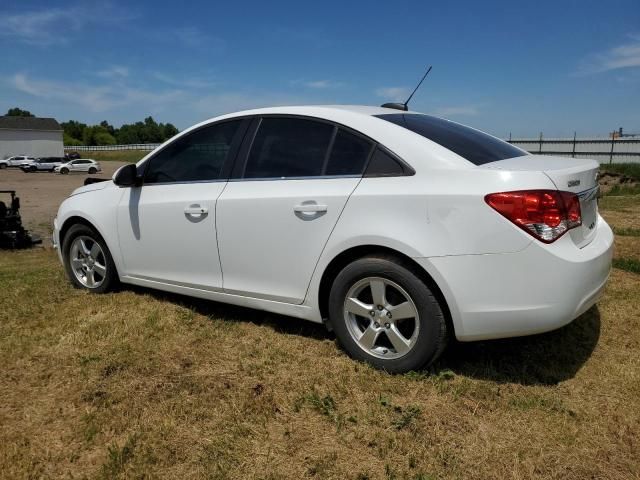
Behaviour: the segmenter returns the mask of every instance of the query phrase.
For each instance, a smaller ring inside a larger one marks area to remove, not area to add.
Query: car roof
[[[377,117],[377,115],[407,113],[421,113],[412,111],[405,112],[395,109],[374,106],[356,105],[301,105],[299,106],[283,106],[260,108],[236,112],[211,118],[184,130],[168,141],[165,144],[194,130],[215,122],[250,116],[267,115],[291,115],[306,116],[328,121],[351,128],[371,138],[405,160],[411,159],[411,166],[420,171],[420,164],[432,168],[467,168],[471,165],[468,161],[442,146],[407,129]],[[141,164],[153,155],[153,150],[137,163]],[[157,151],[163,148],[164,144],[154,150]]]

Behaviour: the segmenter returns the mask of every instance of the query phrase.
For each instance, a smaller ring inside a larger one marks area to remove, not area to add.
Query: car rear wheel
[[[67,168],[62,168],[60,171],[61,174],[67,174],[69,173],[69,169]]]
[[[400,373],[421,368],[435,361],[444,349],[447,342],[447,328],[442,308],[431,290],[420,278],[411,267],[392,257],[363,257],[346,266],[337,276],[330,291],[329,306],[330,320],[340,344],[352,357],[392,373]]]
[[[114,289],[118,283],[118,275],[111,255],[103,239],[94,229],[82,224],[78,224],[71,227],[65,237],[63,244],[63,250],[65,269],[68,276],[76,288],[86,289],[98,293],[103,293]]]
[[[98,170],[94,167],[90,167],[88,171],[89,174],[95,174],[97,171]]]
[[[0,165],[0,169],[5,169],[7,168],[7,164],[5,163],[1,163]]]

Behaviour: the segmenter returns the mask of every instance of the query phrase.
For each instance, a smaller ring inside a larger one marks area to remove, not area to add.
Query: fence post
[[[572,153],[572,157],[575,158],[576,148],[576,136],[577,132],[575,131],[574,130],[573,146]]]
[[[544,133],[540,132],[539,141],[539,151],[540,155],[542,152],[543,138],[543,134]]]
[[[609,164],[613,163],[612,162],[613,155],[614,151],[615,137],[615,129],[613,133],[612,131],[612,139],[611,144],[610,159]]]

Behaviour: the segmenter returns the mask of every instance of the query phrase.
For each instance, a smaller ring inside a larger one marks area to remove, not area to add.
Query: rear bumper
[[[457,339],[467,341],[519,336],[540,333],[562,327],[590,308],[600,298],[609,276],[613,247],[613,234],[609,226],[602,218],[598,217],[596,236],[590,244],[578,249],[567,234],[549,246],[535,241],[518,253],[436,257],[416,259],[434,278],[443,291],[450,309]]]

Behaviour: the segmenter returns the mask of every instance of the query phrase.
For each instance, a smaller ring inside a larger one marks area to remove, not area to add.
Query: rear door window
[[[448,149],[476,165],[480,165],[509,158],[527,155],[526,152],[506,142],[474,129],[450,121],[427,115],[417,114],[384,114],[377,117],[403,127],[416,133]]]
[[[339,129],[336,134],[327,163],[324,174],[329,176],[344,175],[360,175],[362,174],[373,147],[371,142],[361,137],[348,132],[343,129]]]
[[[327,123],[307,119],[295,118],[266,117],[261,120],[248,156],[243,175],[244,178],[281,178],[321,176],[330,143],[335,127]]]

